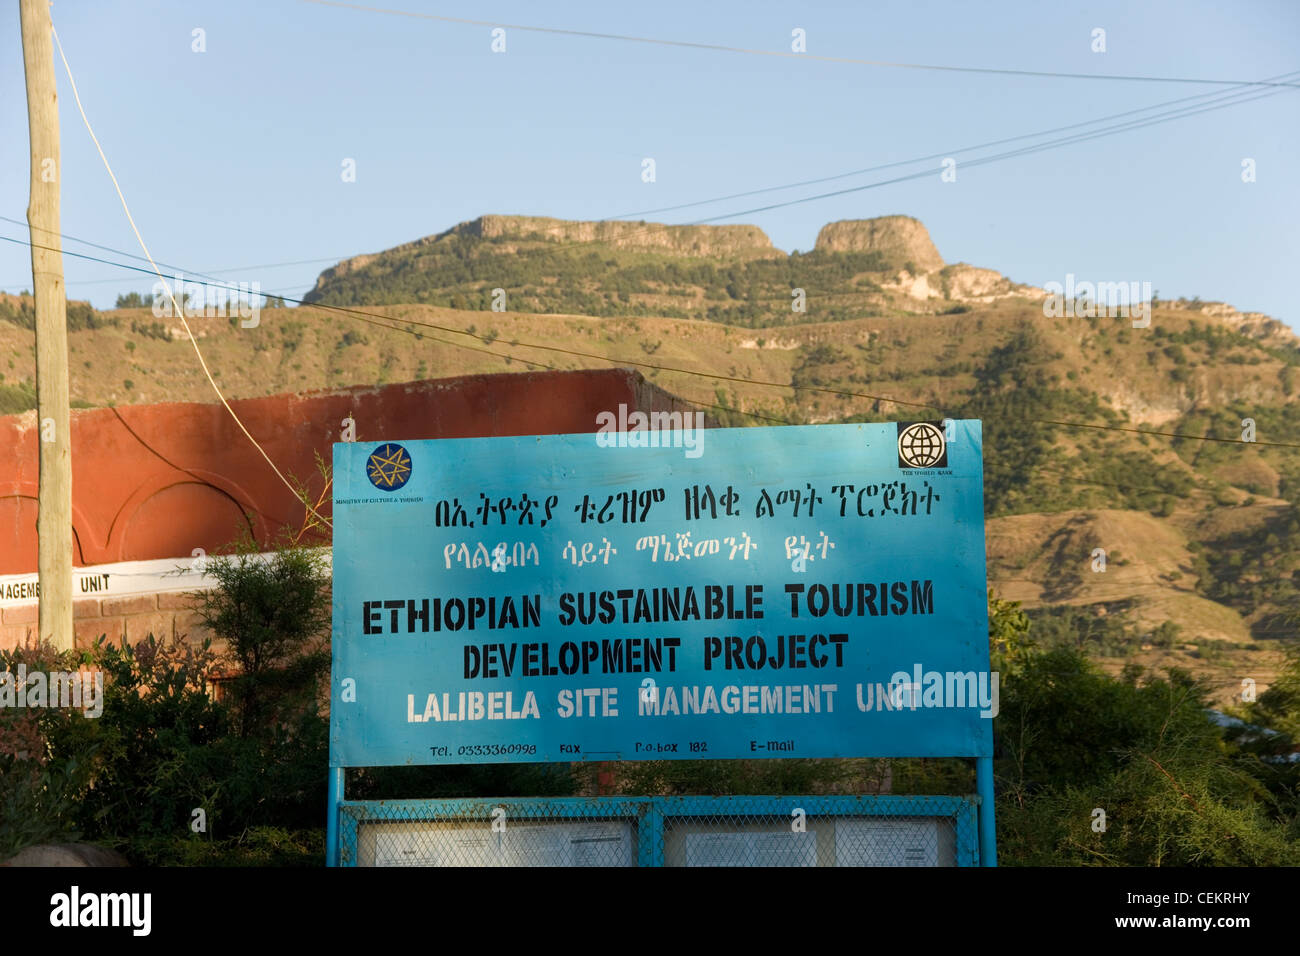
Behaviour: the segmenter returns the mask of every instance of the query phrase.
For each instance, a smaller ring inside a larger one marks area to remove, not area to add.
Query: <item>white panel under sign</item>
[[[504,830],[492,832],[490,820],[469,825],[415,821],[361,824],[358,835],[358,863],[362,866],[445,866],[474,867],[547,866],[568,867],[595,866],[632,866],[634,861],[632,824],[623,821],[591,822],[506,823]]]
[[[551,823],[535,825],[507,824],[501,846],[506,866],[632,866],[632,830],[630,822],[602,822],[597,823]]]
[[[920,818],[915,820],[841,820],[836,822],[836,866],[939,866],[939,820]]]
[[[715,867],[720,866],[755,866],[764,867],[817,866],[817,840],[815,831],[801,832],[754,832],[690,833],[685,836],[685,862],[687,866]]]

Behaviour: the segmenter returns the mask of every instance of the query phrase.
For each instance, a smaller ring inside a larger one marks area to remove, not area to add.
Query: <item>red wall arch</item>
[[[178,403],[72,411],[72,445],[75,564],[85,565],[190,555],[197,546],[213,554],[229,543],[239,511],[249,512],[257,543],[268,547],[278,529],[301,527],[304,508],[219,404]],[[686,410],[690,407],[627,369],[484,375],[238,400],[230,405],[282,472],[321,489],[314,456],[328,460],[345,418],[353,418],[358,441],[592,432],[599,412],[619,409]],[[0,575],[36,571],[35,499],[39,468],[35,411],[0,418],[0,546]]]

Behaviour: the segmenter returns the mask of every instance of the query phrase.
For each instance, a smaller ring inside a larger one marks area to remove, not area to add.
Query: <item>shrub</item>
[[[1149,640],[1155,646],[1165,648],[1171,647],[1177,642],[1181,628],[1171,621],[1164,621],[1151,634]]]
[[[36,408],[37,404],[35,386],[26,382],[22,382],[12,385],[0,385],[0,415],[13,414]]]
[[[1077,651],[1064,649],[1033,657],[1021,674],[1003,685],[996,736],[1000,857],[1004,861],[1035,865],[1298,865],[1295,810],[1280,803],[1239,763],[1205,713],[1204,692],[1185,674],[1172,669],[1166,678],[1140,678],[1139,668],[1129,667],[1120,681],[1102,674]],[[1092,830],[1094,808],[1104,809],[1109,824],[1103,833]]]
[[[171,341],[172,337],[171,331],[160,322],[142,323],[133,320],[131,324],[132,332],[146,337],[158,339],[164,341]],[[134,342],[128,343],[128,348],[134,349]]]
[[[322,819],[328,762],[328,724],[318,709],[329,659],[325,644],[329,614],[328,580],[319,554],[290,546],[263,562],[251,554],[252,541],[244,540],[233,555],[212,557],[208,567],[220,586],[197,599],[201,618],[230,644],[228,656],[219,659],[208,642],[158,641],[152,635],[133,646],[97,641],[85,652],[21,651],[0,654],[0,670],[24,662],[30,670],[75,670],[82,663],[103,673],[102,714],[93,720],[64,709],[0,708],[0,860],[33,843],[84,838],[119,847],[133,864],[320,864],[323,852]],[[227,670],[229,693],[217,701],[213,688],[219,667]]]
[[[0,711],[0,860],[6,859],[27,846],[47,842],[73,841],[80,837],[77,815],[80,799],[89,783],[88,765],[97,748],[86,746],[78,757],[51,751],[47,740],[76,729],[74,722],[87,719],[66,709],[1,706]],[[0,672],[9,671],[14,694],[26,694],[26,688],[15,688],[20,667],[28,672],[75,671],[81,662],[73,652],[58,653],[49,647],[0,652]]]
[[[118,295],[115,304],[116,309],[144,308],[151,307],[153,303],[153,295],[148,293],[142,294],[135,292],[131,292],[124,295]]]
[[[231,659],[239,671],[231,682],[232,701],[238,716],[238,732],[243,738],[252,735],[255,729],[283,720],[321,699],[321,683],[329,667],[328,635],[331,616],[328,573],[321,553],[295,545],[277,551],[266,562],[254,553],[255,543],[246,538],[239,543],[237,553],[209,558],[207,572],[219,585],[201,594],[197,610],[203,625],[229,641]]]
[[[185,641],[159,642],[151,636],[134,646],[98,641],[86,653],[13,652],[0,665],[24,661],[30,668],[72,670],[83,662],[103,672],[103,714],[95,720],[61,709],[0,709],[0,860],[35,843],[87,839],[117,847],[135,864],[319,864],[323,850],[321,829],[328,760],[328,725],[313,705],[262,723],[243,736],[237,731],[245,716],[237,702],[218,702],[211,696],[213,671],[218,662],[207,641],[197,647]]]

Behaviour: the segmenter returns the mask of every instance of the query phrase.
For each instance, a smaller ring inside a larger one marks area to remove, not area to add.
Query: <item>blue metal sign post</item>
[[[963,756],[977,758],[980,861],[994,859],[991,718],[997,713],[998,676],[989,672],[980,425],[977,421],[700,430],[688,446],[679,430],[334,445],[334,551],[330,862],[337,862],[338,808],[343,799],[342,767],[354,766],[648,759]]]

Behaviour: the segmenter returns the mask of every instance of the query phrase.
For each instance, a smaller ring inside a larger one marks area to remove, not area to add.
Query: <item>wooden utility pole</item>
[[[61,170],[57,98],[48,0],[19,0],[29,120],[31,178],[28,214],[35,304],[37,415],[39,451],[38,569],[39,577],[39,637],[59,649],[73,648],[71,477],[69,392],[65,287],[62,268],[59,207]]]

